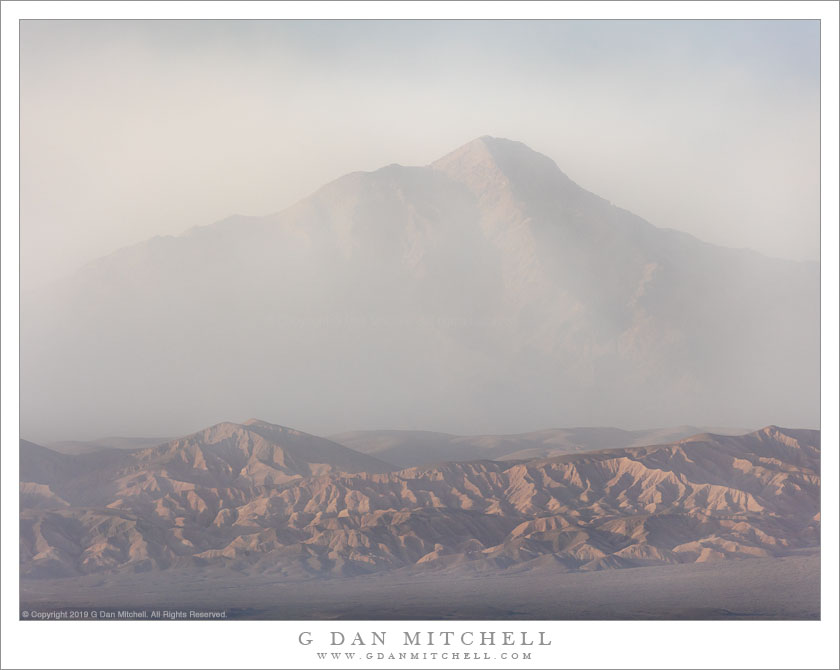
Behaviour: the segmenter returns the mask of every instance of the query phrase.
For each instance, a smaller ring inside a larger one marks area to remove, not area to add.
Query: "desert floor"
[[[21,584],[21,611],[67,608],[84,608],[113,611],[123,609],[225,609],[228,619],[320,620],[392,620],[490,619],[505,620],[694,619],[717,620],[748,619],[795,619],[812,620],[820,618],[820,559],[818,553],[780,558],[736,560],[567,574],[547,568],[519,574],[422,573],[402,571],[370,576],[289,582],[263,575],[250,576],[232,571],[172,570],[154,573],[47,580],[23,580]]]

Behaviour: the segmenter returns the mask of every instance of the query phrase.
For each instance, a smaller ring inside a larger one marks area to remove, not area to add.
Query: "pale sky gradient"
[[[815,260],[819,258],[819,22],[813,21],[95,21],[22,21],[21,30],[21,273],[24,289],[60,277],[90,259],[156,235],[175,234],[234,214],[262,215],[281,210],[338,176],[354,170],[372,170],[390,163],[425,165],[472,139],[485,134],[519,140],[552,158],[577,183],[659,226],[680,229],[719,245],[752,248],[771,256]]]

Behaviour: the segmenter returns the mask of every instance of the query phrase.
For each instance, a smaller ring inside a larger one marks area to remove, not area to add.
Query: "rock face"
[[[483,432],[512,433],[542,425],[670,425],[687,421],[713,425],[819,424],[819,265],[769,259],[752,252],[715,247],[676,231],[658,228],[576,185],[552,160],[517,142],[484,136],[425,167],[388,166],[373,172],[347,174],[282,213],[264,217],[233,217],[176,237],[155,238],[98,260],[54,287],[21,297],[21,414],[24,433],[43,440],[88,432],[175,435],[224,415],[287,416],[324,434],[362,426],[426,427],[464,434]]]
[[[101,572],[160,570],[175,567],[219,566],[292,578],[320,575],[350,575],[387,569],[496,571],[541,569],[598,570],[660,564],[788,555],[819,546],[819,432],[771,427],[742,436],[699,435],[666,445],[609,449],[549,458],[504,462],[487,460],[394,470],[384,462],[314,436],[253,420],[244,425],[225,423],[160,446],[119,455],[97,467],[78,467],[80,456],[42,454],[37,445],[21,444],[26,482],[21,483],[21,572],[28,578],[68,576]]]

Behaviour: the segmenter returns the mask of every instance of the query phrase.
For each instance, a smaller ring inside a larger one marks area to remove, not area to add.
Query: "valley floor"
[[[548,568],[526,573],[500,575],[404,571],[354,578],[316,579],[296,582],[280,581],[266,575],[251,576],[226,570],[173,570],[127,575],[99,575],[76,578],[21,581],[21,611],[46,611],[68,608],[112,611],[179,609],[225,610],[228,619],[311,620],[441,620],[450,619],[517,620],[692,619],[715,620],[750,619],[815,620],[820,618],[820,558],[817,550],[805,555],[776,558],[760,558],[577,573],[556,572]]]

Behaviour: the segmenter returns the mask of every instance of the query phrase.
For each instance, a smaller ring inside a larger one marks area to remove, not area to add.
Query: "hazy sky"
[[[237,213],[259,215],[279,211],[345,172],[374,169],[390,163],[425,164],[484,133],[518,140],[552,157],[575,182],[660,226],[682,229],[708,241],[795,259],[819,258],[819,23],[815,21],[324,21],[22,21],[21,26],[21,244],[23,288],[58,277],[90,259],[154,235],[173,234]]]

